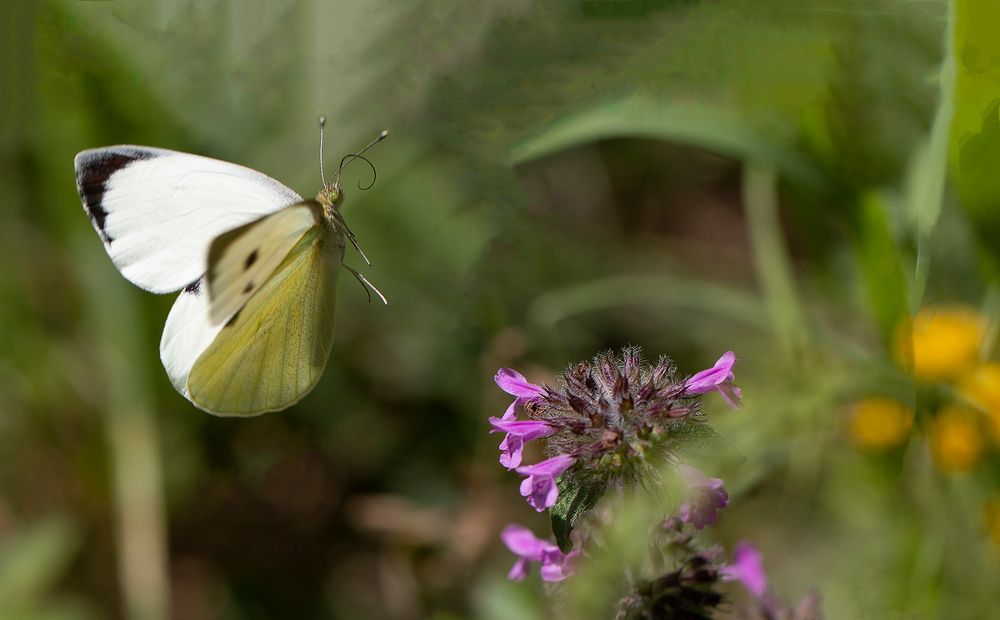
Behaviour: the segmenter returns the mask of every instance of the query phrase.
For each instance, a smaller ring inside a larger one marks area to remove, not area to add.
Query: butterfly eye
[[[326,206],[327,209],[332,208],[337,208],[342,204],[344,197],[343,192],[339,185],[335,183],[329,187],[324,187],[319,193],[317,197],[317,201]]]

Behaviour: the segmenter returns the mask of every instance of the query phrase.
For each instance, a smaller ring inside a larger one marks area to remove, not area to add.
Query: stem
[[[162,478],[158,441],[158,429],[151,410],[143,407],[127,408],[113,404],[107,409],[105,418],[113,468],[115,510],[117,523],[117,547],[119,580],[128,618],[140,620],[166,620],[169,594],[166,554],[166,533],[161,485]],[[128,381],[127,373],[115,375]]]
[[[924,143],[917,149],[908,172],[908,202],[910,210],[910,217],[916,231],[917,243],[917,253],[913,285],[911,289],[910,310],[915,314],[922,302],[930,269],[929,244],[944,204],[951,127],[954,114],[957,73],[954,52],[955,2],[949,2],[943,55],[939,77],[939,88],[938,103],[929,133]]]
[[[805,341],[804,315],[795,291],[793,273],[785,244],[778,210],[777,189],[777,176],[772,166],[760,162],[749,161],[744,163],[742,185],[744,209],[746,214],[755,274],[762,291],[765,305],[774,331],[786,349],[795,349]]]
[[[74,255],[80,256],[80,278],[89,294],[85,301],[86,312],[97,355],[100,376],[104,379],[104,423],[109,448],[115,519],[119,579],[126,617],[137,620],[166,620],[168,616],[169,581],[167,576],[166,535],[158,429],[149,397],[150,388],[146,380],[150,372],[148,360],[155,359],[155,353],[148,350],[144,341],[141,315],[134,301],[135,295],[124,281],[115,278],[92,236],[76,239]]]

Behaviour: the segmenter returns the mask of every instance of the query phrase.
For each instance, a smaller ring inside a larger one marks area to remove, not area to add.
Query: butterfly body
[[[343,264],[346,240],[355,241],[340,212],[344,196],[338,182],[325,186],[314,200],[306,200],[279,182],[249,168],[200,156],[143,146],[123,145],[82,151],[75,159],[77,185],[82,203],[116,268],[134,284],[156,293],[181,291],[168,316],[160,346],[161,359],[174,387],[199,408],[220,416],[246,416],[284,409],[304,397],[320,378],[332,348],[337,280]]]

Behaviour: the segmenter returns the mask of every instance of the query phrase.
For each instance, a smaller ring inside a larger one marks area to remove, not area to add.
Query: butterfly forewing
[[[207,411],[221,415],[253,415],[282,409],[296,402],[312,389],[322,373],[332,346],[337,278],[344,242],[317,225],[307,231],[271,275],[238,312],[230,318],[195,362],[188,376],[185,392],[194,403]]]
[[[321,207],[315,202],[305,202],[282,210],[219,236],[212,243],[209,250],[207,279],[209,303],[209,316],[211,324],[220,324],[230,319],[263,285],[308,230],[321,225]]]
[[[235,164],[200,156],[143,146],[122,145],[81,151],[75,158],[77,187],[84,207],[115,265],[126,278],[142,288],[159,293],[176,291],[198,280],[206,269],[206,248],[219,235],[302,200],[298,194],[264,174]]]

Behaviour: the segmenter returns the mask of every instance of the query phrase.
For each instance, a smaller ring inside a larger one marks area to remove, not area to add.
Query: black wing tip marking
[[[187,293],[192,294],[196,296],[200,294],[202,278],[197,279],[184,287],[183,291]]]
[[[80,152],[74,160],[77,188],[83,205],[99,234],[106,244],[110,244],[113,240],[106,232],[105,227],[108,213],[103,204],[103,200],[109,179],[117,172],[137,161],[151,159],[159,155],[156,150],[130,146],[117,146],[105,148],[91,149]]]

